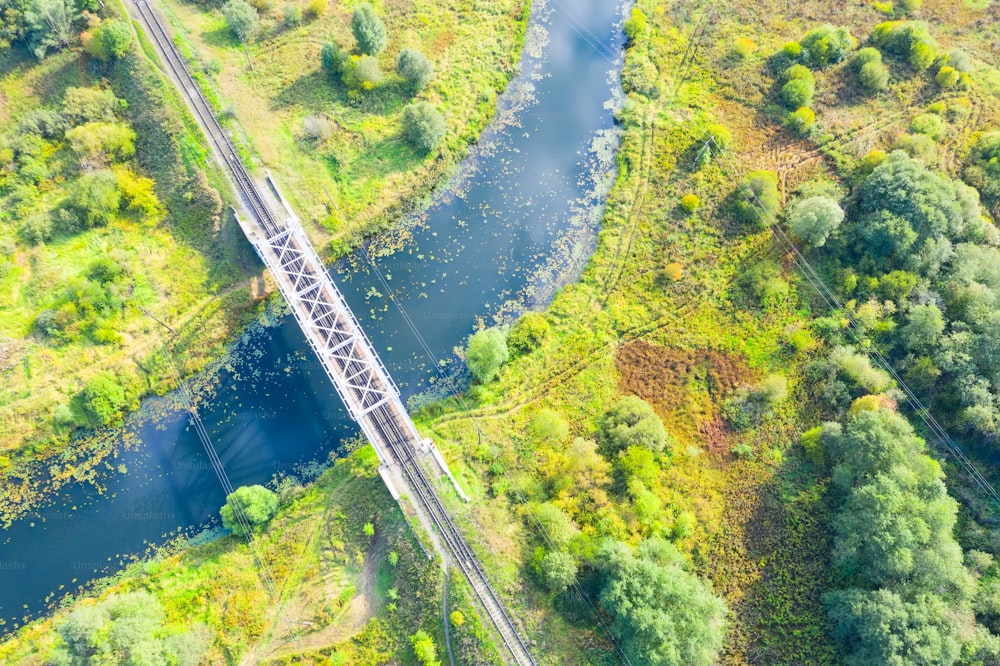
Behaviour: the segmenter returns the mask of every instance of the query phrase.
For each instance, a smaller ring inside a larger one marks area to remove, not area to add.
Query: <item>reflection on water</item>
[[[477,326],[547,302],[554,288],[577,275],[591,250],[602,202],[610,186],[617,138],[611,111],[620,100],[618,80],[622,8],[606,0],[536,0],[520,74],[500,98],[496,119],[449,185],[427,210],[370,244],[370,254],[436,357],[455,360],[452,352]],[[0,617],[7,631],[51,600],[102,573],[114,570],[180,531],[196,528],[213,519],[225,497],[186,415],[166,398],[151,401],[126,426],[139,442],[121,450],[110,473],[102,481],[102,493],[85,484],[65,487],[51,507],[14,524],[0,536]],[[211,381],[199,410],[233,484],[262,483],[312,460],[324,459],[356,431],[293,319],[285,315],[272,326],[252,326]],[[334,268],[334,275],[405,396],[428,390],[434,369],[377,277],[358,255]]]

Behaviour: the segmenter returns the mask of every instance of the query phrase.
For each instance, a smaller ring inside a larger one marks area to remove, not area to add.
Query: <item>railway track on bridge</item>
[[[259,240],[253,230],[243,227],[262,260],[273,273],[281,291],[353,419],[358,422],[385,466],[396,468],[411,497],[444,543],[442,557],[458,566],[474,591],[475,599],[492,624],[513,662],[519,666],[537,665],[520,631],[486,576],[476,556],[448,514],[418,457],[424,455],[422,442],[399,397],[399,393],[357,321],[291,213],[284,219],[270,206],[238,156],[235,149],[148,0],[134,0],[135,15],[169,71],[164,72],[173,80],[205,133],[241,199],[264,235]]]

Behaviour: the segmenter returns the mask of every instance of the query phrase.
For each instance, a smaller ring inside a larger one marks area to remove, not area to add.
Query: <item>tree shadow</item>
[[[346,86],[338,79],[321,70],[304,74],[283,89],[271,99],[271,109],[275,111],[295,106],[300,106],[314,113],[324,111],[332,104],[354,107],[363,112],[378,115],[391,115],[398,112],[411,101],[404,81],[394,78],[388,80],[373,90],[362,92],[356,99],[352,99]]]

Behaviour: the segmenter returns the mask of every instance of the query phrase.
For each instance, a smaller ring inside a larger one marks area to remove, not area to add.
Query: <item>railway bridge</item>
[[[467,500],[432,441],[421,437],[401,401],[399,391],[335,283],[310,244],[296,216],[269,176],[265,188],[250,175],[170,38],[166,24],[148,0],[134,0],[131,14],[155,49],[168,79],[176,86],[206,136],[213,153],[233,186],[245,213],[237,216],[244,233],[272,274],[281,293],[350,414],[358,424],[380,458],[380,474],[397,502],[407,496],[416,519],[423,524],[445,562],[457,566],[469,581],[481,609],[505,646],[508,660],[519,666],[535,666],[535,662],[519,629],[488,580],[475,555],[447,513],[437,493],[434,483],[446,477],[453,483],[460,496]]]

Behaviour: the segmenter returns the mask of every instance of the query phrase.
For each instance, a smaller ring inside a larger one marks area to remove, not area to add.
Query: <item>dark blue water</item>
[[[554,288],[577,275],[591,249],[604,195],[610,185],[616,137],[611,107],[620,94],[621,6],[609,0],[536,0],[520,73],[499,100],[497,118],[448,187],[428,209],[370,245],[370,254],[434,355],[455,365],[453,351],[478,327],[546,302]],[[112,464],[126,472],[110,471],[101,481],[102,493],[83,483],[65,488],[50,507],[25,518],[0,534],[0,631],[9,630],[46,608],[46,604],[99,575],[110,572],[181,531],[189,531],[213,520],[225,497],[187,417],[169,398],[148,402],[122,429],[137,434],[137,443],[124,448]],[[270,326],[253,326],[234,347],[227,363],[206,381],[214,385],[200,411],[233,485],[267,482],[278,473],[296,473],[304,462],[324,460],[356,431],[292,317],[285,316]],[[406,397],[430,389],[435,370],[375,273],[358,256],[334,268],[334,276]]]

